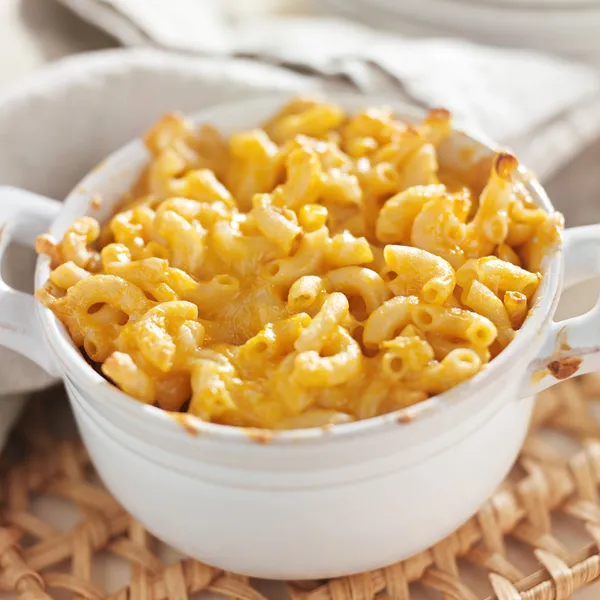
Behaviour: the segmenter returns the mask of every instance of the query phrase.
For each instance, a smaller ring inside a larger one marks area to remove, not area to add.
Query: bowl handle
[[[15,351],[34,361],[50,375],[59,376],[59,370],[46,341],[36,313],[36,302],[32,295],[10,288],[3,279],[0,270],[0,345]],[[37,235],[47,230],[56,217],[62,205],[54,200],[16,188],[0,185],[0,267],[10,242],[14,240],[32,247]]]
[[[560,322],[552,321],[547,338],[537,356],[531,364],[523,396],[532,395],[573,376],[600,370],[600,297],[594,307],[586,313]],[[563,290],[600,275],[600,224],[567,229],[565,233],[565,274]]]

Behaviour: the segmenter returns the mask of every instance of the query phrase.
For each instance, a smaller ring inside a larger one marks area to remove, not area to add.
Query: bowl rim
[[[415,405],[382,415],[339,425],[289,430],[277,430],[239,427],[212,423],[186,413],[171,413],[160,408],[139,402],[110,383],[89,364],[74,344],[64,326],[50,310],[37,302],[37,316],[40,321],[45,339],[66,377],[86,391],[85,400],[99,400],[109,403],[119,411],[127,413],[150,427],[159,434],[176,431],[196,435],[201,439],[207,438],[240,443],[256,442],[274,444],[292,444],[303,441],[331,440],[373,434],[399,425],[408,426],[464,402],[495,382],[524,356],[528,356],[527,348],[533,340],[545,335],[547,327],[557,307],[562,279],[563,257],[563,240],[545,260],[544,274],[535,302],[525,323],[515,338],[500,355],[469,380]],[[50,230],[54,231],[58,225],[65,226],[74,219],[90,212],[94,179],[110,177],[135,157],[148,156],[141,138],[135,138],[108,156],[98,165],[87,173],[68,195]],[[204,109],[187,117],[194,123],[209,122],[233,110],[251,114],[265,110],[265,105],[272,112],[293,95],[288,92],[276,92],[251,99],[225,103]],[[384,96],[365,95],[353,93],[329,93],[325,95],[312,92],[312,96],[320,96],[335,102],[353,105],[352,111],[374,105],[389,105],[400,118],[411,120],[423,116],[423,110],[401,101]],[[517,175],[529,190],[536,203],[550,213],[554,208],[543,187],[527,169],[520,164]],[[471,133],[468,128],[454,127],[453,135],[463,135],[488,151],[496,152],[501,148],[480,133]],[[48,277],[50,258],[41,255],[37,260],[35,272],[35,288],[42,286]],[[82,195],[87,197],[85,210],[72,211]],[[523,370],[524,381],[529,375],[530,361]]]

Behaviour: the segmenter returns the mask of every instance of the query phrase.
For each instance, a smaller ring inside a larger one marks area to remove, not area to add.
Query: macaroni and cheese
[[[209,125],[196,128],[175,113],[163,117],[144,137],[151,160],[110,221],[102,226],[90,215],[76,220],[59,241],[46,234],[37,239],[38,252],[51,256],[52,269],[48,282],[36,295],[66,326],[74,342],[111,382],[138,400],[171,411],[185,411],[207,421],[228,425],[285,429],[341,424],[398,410],[450,389],[476,374],[511,342],[524,322],[538,288],[542,258],[559,240],[563,222],[560,213],[548,214],[536,206],[517,177],[518,160],[506,152],[496,155],[481,187],[439,167],[437,149],[451,133],[450,115],[444,110],[431,111],[417,127],[400,121],[387,108],[370,108],[352,116],[333,104],[297,97],[258,129],[236,133],[227,139]]]

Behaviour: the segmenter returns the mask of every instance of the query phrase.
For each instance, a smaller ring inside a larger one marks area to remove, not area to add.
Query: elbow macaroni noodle
[[[259,129],[237,133],[226,140],[208,124],[196,129],[176,114],[163,117],[144,137],[152,159],[111,220],[103,227],[89,215],[75,220],[59,242],[44,234],[36,242],[37,252],[51,256],[52,271],[45,287],[36,296],[65,324],[73,340],[110,381],[137,400],[171,411],[185,411],[209,422],[239,426],[286,429],[341,424],[394,411],[443,392],[475,375],[512,341],[525,320],[539,285],[542,259],[559,241],[563,222],[559,213],[548,214],[536,207],[516,175],[518,164],[513,156],[501,152],[492,161],[487,182],[478,189],[438,165],[438,147],[452,131],[447,111],[432,111],[418,127],[404,123],[385,108],[371,108],[349,117],[337,105],[296,97]]]

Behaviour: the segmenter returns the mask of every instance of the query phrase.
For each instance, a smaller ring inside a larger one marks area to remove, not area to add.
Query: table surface
[[[5,88],[31,75],[45,64],[68,54],[117,46],[116,41],[83,22],[53,0],[0,0],[0,37],[2,48],[0,55],[0,90]],[[565,213],[569,226],[600,221],[600,203],[596,201],[596,194],[600,187],[600,140],[582,152],[580,156],[546,183],[546,187],[557,208]],[[278,11],[306,12],[309,0],[250,0],[244,4],[244,11],[250,7],[260,10],[267,6]],[[600,583],[577,593],[573,597],[579,600],[596,600],[600,595]],[[109,565],[102,565],[102,569],[108,579],[120,579],[119,574],[111,570]],[[56,513],[56,507],[48,506],[39,509]],[[58,510],[58,520],[69,519]]]

